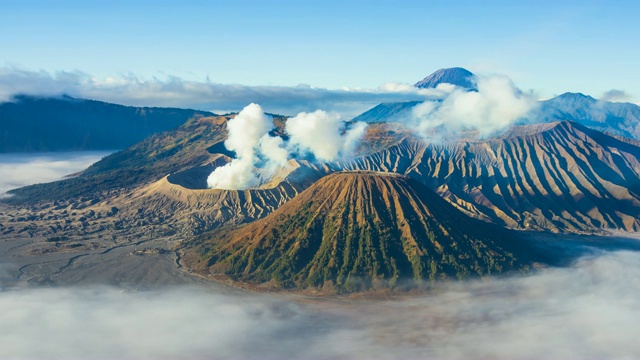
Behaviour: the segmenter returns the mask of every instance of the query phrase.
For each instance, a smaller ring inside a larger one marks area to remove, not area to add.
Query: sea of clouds
[[[59,180],[66,176],[76,173],[83,170],[98,160],[111,153],[106,151],[86,151],[80,152],[42,153],[20,154],[11,153],[9,154],[0,154],[0,197],[5,196],[7,191],[13,189],[32,184],[43,183]]]
[[[110,287],[4,289],[0,293],[0,357],[43,357],[82,358],[90,356],[129,358],[181,357],[186,358],[280,359],[285,358],[409,358],[574,359],[633,358],[640,356],[637,340],[640,334],[640,252],[619,251],[594,253],[579,260],[572,267],[547,269],[530,276],[441,283],[427,294],[390,301],[302,301],[285,296],[257,295],[223,295],[210,288],[176,287],[144,292],[126,292]]]

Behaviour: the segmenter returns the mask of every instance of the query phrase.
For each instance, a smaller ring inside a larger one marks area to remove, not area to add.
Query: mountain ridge
[[[0,103],[0,152],[30,152],[96,150],[110,150],[126,148],[144,139],[152,134],[176,128],[192,118],[213,116],[213,113],[189,109],[126,106],[93,100],[73,98],[69,96],[51,97],[44,97],[17,95],[11,101]]]
[[[216,167],[230,161],[228,156],[218,153],[224,140],[226,117],[201,119],[172,133],[154,136],[127,150],[103,159],[78,177],[48,184],[35,185],[11,191],[14,196],[1,201],[19,204],[30,198],[29,204],[72,201],[75,197],[93,197],[106,200],[113,207],[121,208],[134,207],[129,211],[120,211],[124,222],[134,222],[143,220],[136,212],[139,205],[154,204],[147,213],[156,213],[159,217],[149,216],[146,222],[161,218],[166,222],[178,222],[193,215],[197,220],[197,232],[221,226],[221,220],[240,223],[264,217],[320,178],[333,172],[362,170],[399,173],[418,180],[468,215],[514,229],[588,233],[610,229],[638,231],[640,224],[640,141],[608,135],[572,122],[559,122],[517,126],[498,138],[430,144],[414,136],[399,124],[371,124],[355,158],[329,163],[311,163],[307,161],[293,161],[262,187],[251,190],[251,196],[243,197],[231,196],[218,199],[207,195],[215,190],[206,190],[206,177]],[[182,197],[175,197],[169,192],[144,191],[135,196],[135,204],[128,199],[131,193],[165,177],[167,184],[190,198],[190,203],[201,204],[196,207],[187,206]],[[206,209],[221,206],[233,209],[246,209],[236,215],[225,210],[219,215],[202,215]]]
[[[538,112],[541,121],[546,121],[567,120],[576,122],[597,130],[619,136],[640,139],[640,106],[631,103],[611,102],[596,99],[591,96],[580,93],[573,93],[567,92],[551,99],[540,102],[540,108]]]

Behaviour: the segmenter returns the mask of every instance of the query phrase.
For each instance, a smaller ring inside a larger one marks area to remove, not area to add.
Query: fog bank
[[[284,296],[276,297],[254,295],[236,296],[220,295],[204,289],[178,287],[157,291],[126,293],[113,288],[63,288],[7,290],[0,292],[0,357],[72,357],[101,356],[107,357],[258,358],[421,358],[575,359],[635,358],[640,356],[637,339],[640,335],[640,253],[623,251],[584,257],[570,268],[545,270],[532,276],[440,284],[430,294],[396,301],[356,302],[321,301],[302,304],[289,301]]]
[[[0,194],[0,198],[9,190],[37,183],[44,183],[58,180],[68,175],[81,171],[110,153],[103,151],[88,151],[84,152],[39,153],[29,154],[0,154]]]

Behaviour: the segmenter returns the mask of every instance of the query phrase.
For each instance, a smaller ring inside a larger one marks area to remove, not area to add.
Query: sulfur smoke
[[[236,157],[229,163],[214,170],[209,176],[207,182],[210,188],[239,190],[257,186],[261,183],[261,179],[270,177],[279,169],[287,166],[289,160],[300,154],[309,154],[321,161],[333,161],[339,158],[351,155],[357,144],[365,134],[366,124],[357,122],[347,130],[347,125],[338,114],[330,113],[320,110],[310,113],[303,112],[288,120],[285,130],[289,137],[287,141],[269,134],[274,128],[272,118],[264,113],[260,106],[252,103],[246,107],[227,123],[228,138],[225,142],[225,147],[236,153]]]
[[[244,187],[249,187],[257,185],[258,179],[254,172],[254,168],[259,160],[260,150],[262,144],[269,142],[268,137],[268,132],[272,129],[273,125],[270,118],[264,114],[259,105],[252,103],[244,108],[236,117],[227,123],[228,137],[225,143],[226,149],[236,152],[236,158],[226,165],[216,169],[208,178],[208,185],[213,188],[234,189],[239,184],[243,184]]]
[[[322,161],[330,161],[334,160],[340,156],[351,154],[357,144],[363,136],[366,129],[366,124],[361,122],[357,123],[350,130],[345,132],[345,124],[337,113],[331,114],[321,110],[318,110],[312,113],[305,113],[303,112],[288,120],[286,127],[286,131],[291,137],[288,147],[304,152],[312,153],[318,159]]]
[[[462,131],[476,131],[481,138],[504,130],[529,114],[537,104],[535,97],[518,89],[509,78],[502,76],[476,77],[477,91],[468,91],[462,88],[447,86],[437,86],[445,94],[439,98],[429,100],[415,106],[407,123],[423,137],[434,141],[441,138],[453,137]]]

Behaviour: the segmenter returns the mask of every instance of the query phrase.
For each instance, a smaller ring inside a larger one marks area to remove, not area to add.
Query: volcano
[[[326,176],[265,218],[238,229],[218,230],[202,235],[187,246],[193,253],[185,258],[188,266],[204,274],[229,276],[233,280],[284,288],[313,288],[352,292],[401,286],[450,278],[463,279],[472,276],[481,276],[511,271],[526,271],[531,264],[526,250],[518,247],[518,241],[509,233],[489,224],[469,218],[432,191],[414,180],[398,174],[370,172],[342,172]]]
[[[468,90],[477,91],[477,88],[473,81],[475,75],[466,69],[458,67],[448,68],[440,69],[413,85],[419,88],[434,88],[443,83],[451,84]]]

